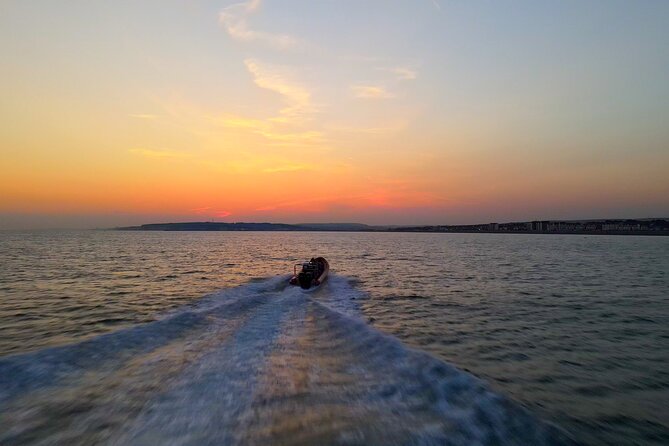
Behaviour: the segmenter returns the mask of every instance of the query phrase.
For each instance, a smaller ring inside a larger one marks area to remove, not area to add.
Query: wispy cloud
[[[255,209],[256,211],[263,212],[272,211],[280,209],[300,207],[304,207],[304,205],[312,203],[316,203],[325,201],[329,201],[329,198],[322,197],[318,196],[320,197],[315,197],[296,200],[286,201],[274,204],[261,206]]]
[[[440,11],[441,10],[441,6],[440,5],[437,1],[438,0],[431,0],[432,3],[435,8]]]
[[[351,87],[351,89],[355,97],[365,99],[386,99],[395,97],[395,95],[382,86],[362,85],[356,85]]]
[[[227,127],[232,128],[247,129],[258,130],[262,130],[267,129],[268,125],[266,121],[257,119],[240,117],[238,116],[226,116],[221,119],[222,124]]]
[[[262,212],[267,212],[281,210],[294,210],[302,212],[322,212],[333,208],[364,209],[376,208],[381,209],[408,209],[433,205],[443,200],[439,197],[431,193],[411,189],[408,184],[390,184],[386,186],[378,186],[367,192],[357,194],[327,195],[306,198],[275,203],[256,208],[255,211]]]
[[[386,123],[382,125],[374,127],[359,127],[335,125],[328,126],[328,129],[335,132],[356,134],[379,135],[388,135],[396,133],[406,129],[408,121],[404,119]]]
[[[262,172],[269,173],[293,172],[300,171],[311,170],[314,168],[310,165],[306,164],[288,164],[284,165],[280,165],[275,167],[265,168]]]
[[[293,144],[316,144],[325,142],[325,137],[322,132],[315,131],[293,132],[289,133],[269,130],[271,131],[259,131],[258,133],[265,137],[278,143]]]
[[[191,209],[188,210],[198,215],[204,215],[212,217],[224,218],[232,215],[231,211],[223,210],[215,210],[215,208],[211,206],[205,206]]]
[[[298,47],[299,41],[290,35],[284,34],[277,34],[260,31],[249,28],[247,19],[251,15],[258,11],[261,5],[261,0],[250,0],[250,1],[234,4],[223,9],[219,15],[219,20],[222,25],[230,36],[234,39],[247,42],[260,42],[277,49],[283,50]]]
[[[228,115],[218,118],[217,121],[226,127],[249,131],[262,136],[276,145],[310,145],[323,143],[325,138],[322,132],[312,129],[305,129],[307,123],[312,120],[312,115],[318,112],[318,107],[312,103],[310,90],[297,81],[294,70],[288,67],[267,64],[255,59],[246,59],[244,62],[256,85],[260,88],[271,91],[279,95],[285,106],[278,111],[275,116],[263,119],[251,118],[233,115]]]
[[[397,80],[415,80],[418,75],[417,71],[407,67],[396,67],[392,68],[382,68],[382,70],[390,72],[395,75]]]
[[[267,64],[261,62],[255,59],[246,59],[244,62],[249,72],[253,75],[255,84],[259,87],[265,89],[278,93],[283,97],[288,106],[282,109],[279,116],[271,119],[273,122],[291,123],[303,119],[307,114],[315,112],[315,108],[311,102],[311,94],[306,88],[298,83],[294,78],[294,73],[286,67]]]
[[[324,142],[324,134],[318,131],[312,130],[293,132],[288,132],[277,127],[279,123],[289,123],[289,121],[285,116],[281,117],[271,118],[267,120],[250,119],[234,116],[222,118],[221,122],[226,127],[251,131],[266,138],[273,141],[278,144],[286,143],[287,144],[311,144]]]
[[[396,66],[394,67],[379,67],[375,69],[394,75],[394,80],[386,79],[380,84],[358,84],[350,87],[355,97],[363,99],[386,99],[393,98],[397,95],[388,87],[398,87],[399,82],[414,80],[419,76],[415,69],[404,66]]]
[[[134,148],[127,151],[133,154],[138,155],[149,158],[166,159],[174,159],[179,158],[181,159],[190,157],[190,154],[186,153],[162,149],[157,150],[153,149],[137,148]]]
[[[158,115],[150,114],[129,114],[128,116],[133,118],[140,119],[152,120],[158,118]]]

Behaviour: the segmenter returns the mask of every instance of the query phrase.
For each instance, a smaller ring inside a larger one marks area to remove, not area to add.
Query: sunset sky
[[[361,222],[375,224],[442,224],[516,220],[621,217],[669,217],[669,1],[567,1],[323,0],[181,1],[2,0],[0,12],[0,228],[67,227],[99,227],[165,221]]]

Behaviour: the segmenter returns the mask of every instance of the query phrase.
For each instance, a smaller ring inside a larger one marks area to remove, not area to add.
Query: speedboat
[[[329,265],[326,259],[322,257],[315,257],[307,262],[294,265],[294,274],[289,282],[292,285],[299,285],[302,289],[307,290],[313,287],[318,287],[327,277],[329,270]],[[298,267],[301,270],[298,272]]]

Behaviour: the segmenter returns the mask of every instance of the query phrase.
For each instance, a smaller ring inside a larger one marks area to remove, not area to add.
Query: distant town
[[[423,226],[394,228],[395,231],[422,232],[450,232],[473,233],[536,233],[559,234],[605,234],[622,235],[633,234],[656,235],[669,235],[669,219],[629,219],[607,220],[589,220],[567,221],[550,220],[502,223],[492,223],[468,225]]]
[[[620,235],[669,235],[669,219],[663,218],[649,218],[645,219],[623,219],[577,220],[564,221],[556,220],[543,220],[520,222],[496,223],[497,222],[469,225],[434,225],[412,226],[374,226],[356,223],[313,223],[293,224],[271,223],[253,223],[239,222],[235,223],[213,222],[158,223],[116,228],[117,230],[134,231],[319,231],[342,232],[427,232],[450,233],[517,233],[540,234],[597,234]]]

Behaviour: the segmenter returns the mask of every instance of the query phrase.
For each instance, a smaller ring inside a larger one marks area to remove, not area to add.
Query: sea
[[[93,230],[76,231],[0,232],[0,445],[164,444],[169,445],[247,444],[594,445],[669,445],[669,237],[582,235],[325,232],[134,232]],[[306,292],[286,284],[296,264],[319,254],[329,259],[331,277],[317,290]]]

